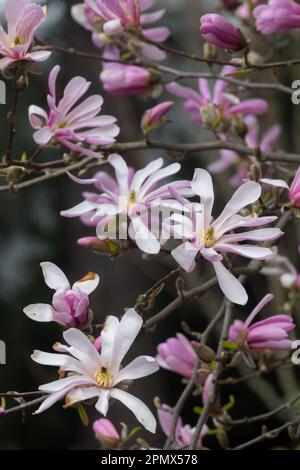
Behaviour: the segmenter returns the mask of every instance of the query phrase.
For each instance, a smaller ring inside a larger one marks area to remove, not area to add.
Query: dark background
[[[109,314],[121,314],[125,308],[134,305],[138,295],[144,292],[174,264],[167,258],[144,261],[139,251],[132,251],[114,262],[96,255],[76,245],[77,237],[93,234],[93,230],[82,225],[78,219],[65,219],[59,216],[60,210],[71,207],[81,200],[81,187],[63,177],[16,194],[0,193],[0,338],[7,344],[7,365],[0,366],[0,393],[9,390],[27,391],[37,389],[38,385],[56,379],[56,370],[34,364],[29,357],[33,349],[51,351],[51,345],[61,337],[61,330],[55,324],[41,324],[30,321],[21,311],[28,303],[51,302],[51,292],[44,284],[39,262],[49,260],[60,266],[72,283],[89,271],[96,271],[101,277],[100,287],[92,294],[92,307],[99,323]],[[31,77],[29,90],[21,96],[17,120],[17,135],[14,147],[14,157],[18,158],[25,148],[29,154],[34,148],[32,130],[27,117],[28,105],[34,104],[46,107],[47,74],[57,62],[63,67],[58,82],[62,88],[73,75],[82,75],[93,82],[89,93],[99,93],[105,96],[104,112],[117,116],[122,131],[119,140],[128,141],[141,138],[138,125],[144,109],[156,103],[105,95],[98,79],[101,63],[54,53],[49,60],[37,66],[41,74]],[[20,413],[0,418],[0,449],[92,449],[98,446],[90,427],[84,428],[75,409],[63,410],[59,404],[41,415],[33,417],[29,409],[24,417]],[[235,418],[265,411],[292,395],[300,386],[295,374],[274,372],[268,380],[252,380],[249,385],[224,390],[224,404],[231,393],[235,395],[236,403],[232,413]],[[184,305],[152,334],[143,336],[134,346],[128,357],[141,353],[155,355],[157,343],[180,331],[180,323],[183,318],[193,329],[201,331],[209,318],[216,313],[222,299],[218,289],[214,289],[210,294],[195,302]],[[164,23],[171,27],[173,33],[170,43],[173,47],[201,53],[198,17],[216,2],[193,0],[158,0],[157,5],[169,8]],[[46,42],[66,46],[74,46],[77,50],[98,52],[90,42],[90,35],[72,20],[69,7],[76,2],[54,0],[48,2],[48,22],[38,31],[38,36]],[[295,153],[299,147],[299,107],[292,105],[288,95],[264,92],[271,105],[270,113],[262,119],[265,128],[277,120],[284,124],[284,133],[279,146]],[[163,402],[173,406],[182,390],[180,377],[170,372],[162,370],[155,375],[137,382],[133,387],[133,392],[153,408],[152,399],[158,395]],[[158,132],[157,138],[182,142],[208,140],[212,138],[210,134],[190,122],[189,116],[183,113],[180,100],[170,114],[173,124]],[[280,305],[284,300],[283,293],[274,281],[269,286],[264,278],[257,276],[248,287],[251,298],[246,311],[273,287]],[[181,176],[191,178],[195,166],[203,166],[216,158],[216,153],[201,155],[190,155],[185,162]],[[289,254],[296,265],[299,228],[294,224],[289,234],[281,244],[282,253]],[[137,425],[129,411],[117,402],[111,408],[108,415],[117,426],[124,421],[132,426]],[[10,83],[7,81],[7,104],[0,106],[1,119],[0,142],[1,152],[5,149],[7,135],[6,114],[10,107]],[[165,155],[161,150],[127,155],[128,162],[140,168],[151,158]],[[231,434],[232,445],[254,437],[259,427],[246,426]],[[223,176],[216,178],[217,203],[220,207],[232,191]],[[200,283],[212,274],[206,266],[200,266],[199,271],[188,276],[185,283],[189,287]],[[171,301],[176,293],[171,282],[160,295],[155,307],[154,313]],[[194,405],[202,405],[198,397],[191,399],[185,409],[184,420],[193,424],[198,417],[191,411]],[[201,66],[171,57],[169,63],[175,67],[191,70],[207,70]],[[299,78],[300,69],[296,67],[288,71],[280,71],[280,78],[288,87],[293,80]],[[283,52],[284,57],[298,57],[299,44],[295,39]],[[161,431],[153,438],[145,432],[140,433],[153,445],[161,446]],[[59,157],[62,153],[50,150],[44,153],[47,159]],[[217,447],[215,437],[211,436],[204,441],[208,447]],[[97,415],[89,408],[91,422]],[[282,437],[276,444],[284,444],[286,438]],[[270,80],[268,72],[260,80]],[[171,97],[165,93],[161,99]]]

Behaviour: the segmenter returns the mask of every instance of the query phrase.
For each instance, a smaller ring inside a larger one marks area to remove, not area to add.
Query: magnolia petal
[[[108,410],[109,404],[109,399],[111,392],[111,390],[108,390],[100,389],[99,393],[99,397],[97,402],[95,406],[98,412],[99,412],[103,415],[106,416]]]
[[[115,388],[111,390],[111,397],[112,397],[120,401],[127,407],[130,409],[140,423],[151,433],[155,433],[156,429],[156,421],[152,413],[148,407],[139,399],[128,393],[122,390]]]
[[[114,385],[124,380],[132,380],[147,376],[152,374],[158,370],[159,368],[158,364],[154,358],[150,356],[140,356],[134,360],[120,371],[114,383]]]
[[[121,363],[137,336],[141,329],[143,324],[143,320],[141,316],[132,308],[125,313],[120,322],[117,330],[115,336],[112,356],[113,358],[111,365],[112,376],[119,372],[120,366]]]
[[[47,322],[54,321],[55,319],[55,312],[52,306],[47,304],[30,304],[23,309],[23,312],[32,320],[34,320],[40,322]]]
[[[73,284],[72,289],[77,288],[82,292],[88,295],[94,291],[97,287],[99,283],[99,277],[96,273],[90,272],[78,281]]]
[[[185,242],[173,250],[172,251],[171,253],[173,257],[176,261],[186,272],[192,272],[196,265],[195,260],[195,258],[199,250],[195,246],[195,245],[189,242]]]
[[[214,191],[213,186],[212,179],[210,175],[206,170],[202,169],[196,169],[194,175],[191,185],[192,190],[199,196],[201,200],[201,204],[203,204],[204,218],[204,230],[210,225],[212,210],[214,202]]]
[[[46,285],[50,288],[57,291],[58,290],[62,290],[69,289],[70,287],[69,281],[61,269],[53,263],[49,262],[43,262],[39,264],[41,266]]]
[[[220,262],[214,262],[213,265],[218,279],[219,285],[222,291],[227,298],[232,302],[241,305],[245,305],[248,300],[248,296],[246,291],[238,279]]]

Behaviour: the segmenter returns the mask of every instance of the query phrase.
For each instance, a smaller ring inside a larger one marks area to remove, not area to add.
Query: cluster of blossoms
[[[32,104],[28,111],[30,124],[35,130],[33,138],[40,150],[46,147],[65,147],[73,158],[99,158],[110,166],[108,171],[97,171],[92,177],[84,179],[69,173],[69,177],[77,184],[94,186],[92,190],[83,192],[83,200],[70,209],[61,211],[61,215],[70,218],[77,217],[94,232],[78,240],[78,244],[99,251],[105,242],[109,253],[119,246],[125,250],[137,248],[145,255],[171,254],[177,270],[202,272],[204,264],[211,266],[216,275],[216,281],[225,297],[234,304],[245,305],[249,296],[232,262],[241,257],[265,263],[263,275],[279,275],[282,286],[290,290],[300,290],[300,275],[294,265],[285,257],[278,255],[275,243],[283,234],[280,228],[268,225],[275,223],[280,213],[277,206],[266,207],[263,198],[264,185],[276,186],[287,200],[282,207],[295,211],[300,210],[300,167],[289,185],[286,181],[274,179],[275,167],[265,165],[263,174],[256,153],[269,153],[281,133],[281,127],[276,123],[261,135],[258,118],[269,111],[268,101],[260,98],[240,98],[246,88],[234,86],[238,61],[224,67],[212,91],[208,80],[199,78],[198,91],[171,80],[165,87],[167,93],[184,99],[184,108],[191,116],[193,122],[213,132],[223,146],[237,139],[247,146],[248,155],[242,158],[235,150],[221,150],[218,160],[211,163],[207,169],[195,168],[192,179],[173,179],[181,170],[180,163],[174,162],[165,166],[163,158],[157,158],[137,170],[128,165],[124,157],[108,147],[115,143],[120,131],[115,116],[101,114],[103,98],[98,94],[84,98],[92,83],[78,75],[68,82],[61,97],[57,97],[57,79],[61,68],[57,65],[50,71],[48,81],[47,110]],[[201,356],[201,336],[191,334],[192,340],[180,333],[158,345],[156,357],[143,355],[124,366],[123,361],[133,343],[143,331],[143,319],[137,307],[127,309],[123,316],[107,316],[98,336],[93,337],[93,314],[89,297],[99,284],[99,275],[90,271],[71,286],[64,272],[52,262],[42,262],[41,266],[46,286],[55,291],[50,304],[40,303],[27,305],[23,311],[30,319],[40,322],[54,322],[62,327],[65,344],[57,342],[53,345],[54,354],[35,350],[31,358],[37,363],[58,368],[59,378],[38,388],[46,397],[35,413],[43,412],[59,401],[65,400],[64,408],[92,403],[101,415],[107,415],[111,401],[115,399],[125,405],[149,432],[156,432],[156,419],[148,407],[139,399],[127,391],[135,380],[156,373],[160,367],[176,373],[186,382],[194,379],[197,394],[202,396],[202,405],[209,403],[215,381],[216,354],[209,353],[206,361]],[[104,90],[117,95],[158,95],[164,84],[158,70],[150,65],[140,65],[140,60],[162,61],[166,56],[162,44],[170,35],[168,27],[155,25],[164,17],[165,9],[151,11],[156,0],[85,0],[72,7],[72,17],[91,34],[94,45],[101,49],[104,62],[100,77]],[[200,20],[200,32],[205,42],[233,53],[249,54],[249,42],[246,36],[247,27],[254,18],[257,32],[267,35],[300,27],[300,5],[291,0],[269,0],[266,5],[257,0],[242,3],[236,0],[223,0],[223,6],[236,14],[240,27],[218,13],[205,14]],[[35,31],[46,17],[46,9],[28,0],[8,1],[5,7],[7,32],[0,28],[0,70],[12,69],[16,63],[26,70],[27,63],[47,60],[52,52],[35,40]],[[291,351],[292,342],[289,336],[296,327],[290,315],[277,314],[255,322],[257,315],[274,297],[268,293],[244,320],[233,320],[226,338],[234,350],[255,357],[256,350]],[[166,404],[158,404],[157,413],[161,429],[168,438],[175,429],[174,449],[191,446],[197,429],[178,418],[174,427],[174,410]],[[221,173],[233,166],[238,167],[230,182],[236,189],[219,215],[214,215],[215,192],[211,173]],[[141,119],[141,128],[146,146],[150,134],[166,123],[166,116],[174,105],[174,101],[162,101],[146,111]],[[92,424],[96,437],[103,446],[121,448],[126,438],[107,418],[100,418]],[[204,425],[195,445],[197,449],[203,448],[203,440],[209,432],[208,426]],[[6,414],[1,402],[0,415]],[[250,173],[255,165],[256,174]]]
[[[6,33],[0,24],[0,69],[3,70],[15,63],[20,61],[31,62],[39,62],[47,60],[52,52],[44,51],[34,50],[34,38],[35,32],[40,25],[45,20],[46,14],[46,7],[42,7],[29,0],[23,0],[13,1],[7,0],[5,6],[5,15],[7,23],[7,31]]]

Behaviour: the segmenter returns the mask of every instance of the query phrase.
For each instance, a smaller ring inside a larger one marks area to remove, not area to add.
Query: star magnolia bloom
[[[73,328],[66,331],[63,335],[65,340],[70,346],[59,344],[54,345],[54,349],[62,354],[54,354],[37,351],[33,353],[32,358],[35,362],[45,365],[56,366],[70,375],[62,379],[40,386],[39,389],[50,394],[35,413],[41,413],[65,397],[67,407],[86,400],[97,398],[96,407],[97,411],[106,416],[109,406],[109,399],[114,398],[120,401],[131,410],[141,424],[150,432],[155,433],[156,423],[154,416],[142,401],[117,387],[124,381],[133,380],[150,375],[158,370],[158,365],[153,357],[147,356],[140,356],[122,369],[121,363],[142,327],[143,320],[133,309],[129,309],[120,321],[114,316],[107,317],[101,336],[102,340],[101,353],[99,354],[86,335],[79,330]]]
[[[160,180],[172,176],[180,170],[180,163],[174,163],[162,169],[163,159],[159,158],[151,162],[143,169],[135,172],[130,168],[119,154],[113,154],[108,157],[108,161],[115,170],[116,180],[104,172],[97,173],[93,179],[83,180],[71,176],[75,181],[81,184],[94,184],[99,193],[85,193],[85,201],[69,210],[62,211],[61,215],[68,217],[82,216],[87,224],[97,226],[97,234],[100,239],[121,237],[116,233],[117,219],[119,220],[118,226],[122,232],[121,238],[126,239],[128,232],[131,239],[135,241],[139,249],[150,254],[155,254],[160,251],[159,234],[152,233],[159,231],[159,223],[150,212],[152,208],[168,208],[177,208],[182,206],[174,199],[173,190],[182,195],[192,195],[189,181],[177,181],[168,183],[160,187],[156,187]],[[103,231],[109,223],[112,228],[112,234]]]
[[[252,156],[241,159],[237,152],[225,149],[220,151],[220,159],[207,166],[209,171],[216,174],[222,173],[227,170],[230,166],[238,165],[237,171],[230,181],[235,188],[241,185],[247,177],[251,164],[256,163],[256,159]],[[279,138],[282,130],[280,125],[274,124],[260,139],[260,131],[257,119],[253,116],[250,115],[245,117],[244,121],[247,127],[248,131],[245,137],[245,142],[247,146],[254,149],[258,148],[265,153],[271,152],[273,143]],[[259,180],[262,183],[269,184],[287,189],[288,187],[286,182],[282,180],[275,180],[268,178],[263,178]],[[272,171],[273,166],[268,169]]]
[[[165,57],[165,53],[161,51],[155,46],[142,41],[142,37],[152,42],[160,43],[166,40],[170,34],[169,28],[165,27],[153,27],[152,24],[160,20],[167,10],[163,9],[148,13],[148,9],[155,3],[155,0],[124,0],[120,1],[112,0],[105,1],[99,0],[86,0],[81,4],[77,4],[72,7],[71,12],[74,19],[82,26],[86,29],[92,32],[93,41],[97,47],[104,47],[116,36],[125,41],[129,39],[123,32],[130,31],[130,45],[136,49],[147,58],[155,60],[163,60]]]
[[[268,35],[288,29],[300,28],[300,5],[292,0],[269,0],[268,4],[258,6],[254,9],[253,14],[256,19],[256,29],[264,34]]]
[[[103,445],[110,446],[116,446],[121,440],[121,438],[118,432],[111,421],[107,419],[103,418],[96,420],[93,424],[93,429],[95,433],[96,437]]]
[[[238,51],[242,49],[246,46],[246,40],[240,29],[236,27],[226,19],[223,15],[214,13],[203,15],[200,19],[200,29],[202,37],[205,41],[218,47],[226,49],[230,51]]]
[[[300,167],[299,167],[296,173],[292,183],[289,190],[288,197],[289,195],[289,199],[293,204],[293,206],[299,209],[300,209]]]
[[[119,133],[119,127],[115,124],[116,120],[113,116],[98,116],[104,99],[99,95],[94,95],[77,104],[80,99],[87,91],[92,84],[82,77],[78,76],[73,78],[65,88],[63,97],[56,105],[56,82],[60,67],[56,65],[49,74],[49,93],[48,98],[49,114],[41,108],[34,105],[29,107],[29,117],[31,125],[34,129],[38,129],[33,136],[36,143],[41,146],[46,145],[52,140],[60,144],[65,146],[71,150],[88,156],[99,157],[99,153],[90,150],[82,146],[82,144],[93,145],[107,145],[115,142],[115,138]]]
[[[44,304],[32,304],[24,308],[24,313],[33,320],[41,322],[46,322],[53,321],[68,328],[73,327],[77,327],[87,322],[89,314],[89,294],[95,290],[99,282],[99,276],[91,272],[75,283],[71,287],[64,273],[54,264],[50,262],[43,262],[41,265],[46,285],[51,289],[55,290],[52,301],[52,305]]]
[[[193,121],[212,129],[217,130],[223,119],[227,119],[238,116],[253,115],[261,115],[268,111],[268,102],[262,99],[249,99],[240,102],[236,96],[226,93],[229,83],[221,79],[217,81],[212,94],[209,87],[208,81],[204,79],[199,79],[198,84],[199,88],[199,92],[174,82],[167,85],[166,88],[171,94],[185,99],[184,108],[191,113]],[[225,66],[220,74],[223,76],[229,75],[236,71],[236,68],[232,66]]]
[[[193,191],[200,197],[201,205],[201,211],[189,218],[180,214],[173,214],[169,220],[165,222],[166,228],[173,229],[174,233],[177,238],[183,237],[186,241],[171,252],[173,256],[180,266],[190,273],[196,266],[195,257],[199,254],[205,259],[212,263],[218,279],[219,285],[225,296],[232,302],[243,305],[247,302],[248,296],[243,286],[222,263],[222,253],[233,253],[253,259],[269,259],[275,255],[272,249],[249,244],[240,244],[239,242],[247,241],[262,242],[278,239],[283,233],[277,228],[267,228],[237,233],[231,233],[234,229],[262,226],[274,221],[278,217],[262,217],[242,216],[238,215],[241,209],[257,201],[261,194],[261,186],[257,183],[248,181],[238,188],[219,217],[212,221],[212,212],[214,201],[214,193],[211,175],[204,169],[196,169],[191,186]]]
[[[160,367],[170,370],[186,378],[191,378],[193,374],[196,364],[197,360],[197,356],[195,351],[193,347],[193,343],[188,340],[184,335],[178,333],[175,338],[170,338],[164,343],[159,344],[157,348],[158,355],[157,353],[156,359]]]
[[[32,51],[31,48],[33,44],[35,31],[44,20],[46,16],[46,9],[28,0],[7,0],[5,6],[5,14],[7,22],[7,34],[0,24],[0,58],[0,69],[2,70],[14,63],[20,61],[45,61],[50,55],[51,51]]]
[[[292,341],[288,339],[288,333],[295,329],[296,326],[293,322],[292,318],[288,315],[274,315],[264,320],[256,322],[250,326],[256,316],[263,308],[267,304],[275,297],[271,294],[267,294],[260,302],[250,314],[244,323],[236,319],[230,328],[228,340],[235,343],[238,341],[242,333],[245,333],[246,341],[249,348],[253,350],[262,349],[284,350],[288,350],[292,349]]]
[[[176,427],[176,435],[175,433],[176,441],[176,447],[181,448],[184,446],[189,446],[191,443],[195,430],[196,429],[187,424],[185,426],[180,416]],[[173,418],[171,408],[167,405],[162,405],[158,410],[158,418],[162,429],[164,433],[167,437],[170,436],[172,430]],[[209,429],[207,425],[204,425],[202,429],[201,434],[197,443],[197,449],[202,448],[202,440],[204,436],[208,433]]]

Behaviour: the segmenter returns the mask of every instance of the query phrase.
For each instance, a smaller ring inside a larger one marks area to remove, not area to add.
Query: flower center
[[[21,44],[21,41],[19,37],[17,36],[16,36],[13,41],[12,43],[12,47],[13,47],[17,46]]]
[[[216,241],[214,228],[212,227],[210,227],[203,233],[202,238],[203,242],[205,247],[208,248],[212,247]]]
[[[108,389],[111,388],[113,382],[113,378],[111,373],[104,367],[103,367],[97,371],[94,375],[96,381],[98,385],[102,388]]]
[[[131,205],[135,204],[137,200],[137,196],[135,191],[133,189],[130,194],[129,199],[128,198],[129,205]]]

